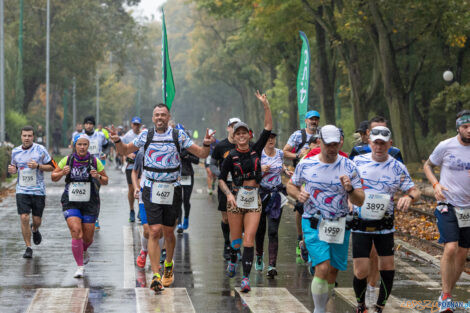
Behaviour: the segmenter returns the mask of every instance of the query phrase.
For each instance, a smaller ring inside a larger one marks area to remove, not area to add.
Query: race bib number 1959
[[[344,217],[336,220],[332,220],[322,219],[318,227],[319,237],[320,240],[328,243],[341,244],[344,242],[345,232],[345,226],[346,218]]]
[[[173,184],[169,183],[154,182],[152,185],[151,190],[151,196],[150,201],[155,204],[172,205],[173,203],[174,192],[174,188]]]

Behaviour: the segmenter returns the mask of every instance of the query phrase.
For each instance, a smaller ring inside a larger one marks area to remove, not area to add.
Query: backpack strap
[[[160,173],[168,173],[175,172],[180,170],[180,166],[179,166],[175,168],[166,169],[162,169],[152,168],[145,165],[145,155],[146,151],[153,139],[154,133],[155,132],[154,128],[152,128],[148,130],[148,131],[146,143],[144,145],[144,164],[143,169],[148,171]],[[178,138],[179,134],[179,130],[177,129],[172,129],[172,138],[173,140],[169,142],[176,144],[175,145],[179,156],[181,154],[181,150]],[[164,142],[168,142],[166,141],[161,141]]]
[[[153,140],[154,132],[155,132],[154,127],[153,127],[148,130],[147,137],[146,141],[144,145],[144,156],[145,154],[145,153],[148,147],[152,141]]]
[[[299,146],[297,147],[296,152],[296,154],[299,150],[300,151],[307,141],[307,136],[305,128],[301,130],[301,142]]]
[[[181,155],[181,150],[179,142],[179,130],[175,128],[173,128],[172,133],[173,141],[177,149],[178,154]]]
[[[73,154],[70,154],[67,158],[66,166],[67,164],[71,169],[71,171],[66,176],[65,180],[66,184],[70,183],[71,179],[70,177],[71,175],[73,164],[74,158]]]

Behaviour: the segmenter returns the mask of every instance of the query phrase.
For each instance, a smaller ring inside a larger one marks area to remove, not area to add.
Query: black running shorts
[[[148,222],[149,225],[153,225],[160,224],[171,227],[176,226],[176,224],[181,207],[182,203],[182,187],[177,185],[174,189],[173,205],[165,205],[152,203],[150,200],[151,191],[150,187],[144,187],[142,195],[142,200],[143,200]]]
[[[394,233],[384,234],[372,234],[352,232],[352,236],[353,258],[369,258],[372,246],[373,242],[379,256],[390,256],[394,255]]]
[[[20,194],[16,194],[17,210],[19,215],[24,214],[32,214],[34,216],[42,217],[45,206],[45,196],[39,195]]]

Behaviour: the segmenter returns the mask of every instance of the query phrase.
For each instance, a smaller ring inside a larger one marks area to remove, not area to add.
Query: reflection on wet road
[[[47,199],[42,228],[43,242],[38,246],[33,246],[33,259],[22,259],[24,248],[14,195],[6,199],[0,205],[0,312],[60,312],[84,312],[283,312],[312,312],[313,306],[310,291],[311,278],[306,264],[297,264],[295,253],[296,235],[293,212],[289,207],[284,209],[279,235],[278,277],[273,280],[266,278],[266,271],[259,273],[253,268],[251,278],[253,290],[250,294],[240,296],[237,291],[241,277],[239,272],[233,280],[225,276],[226,263],[222,257],[223,244],[216,196],[209,196],[205,191],[204,168],[197,168],[196,183],[193,194],[189,228],[183,235],[178,235],[175,256],[175,281],[172,289],[167,289],[160,295],[155,295],[147,288],[151,274],[148,260],[146,268],[142,270],[135,266],[135,261],[140,249],[140,228],[136,223],[128,223],[127,187],[125,177],[120,171],[109,169],[110,185],[101,188],[100,230],[96,232],[94,242],[89,250],[91,258],[86,268],[84,280],[72,278],[76,268],[70,247],[71,243],[70,235],[64,220],[59,202],[64,183],[47,182]],[[393,294],[399,303],[404,300],[436,300],[439,293],[439,270],[434,266],[404,258],[397,261],[398,268]],[[353,312],[353,307],[342,298],[351,298],[351,288],[338,290],[328,307],[329,312]],[[351,261],[348,270],[338,276],[339,287],[352,287]],[[468,297],[470,285],[467,279],[458,284],[456,295],[460,301]],[[404,308],[395,312],[413,312]]]

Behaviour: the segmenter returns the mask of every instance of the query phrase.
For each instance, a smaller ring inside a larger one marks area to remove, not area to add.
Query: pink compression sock
[[[83,250],[86,251],[87,251],[87,250],[91,245],[93,242],[92,240],[90,243],[85,243],[87,242],[83,241]]]
[[[83,251],[84,247],[83,240],[81,239],[72,239],[72,252],[77,264],[77,266],[83,266]]]

